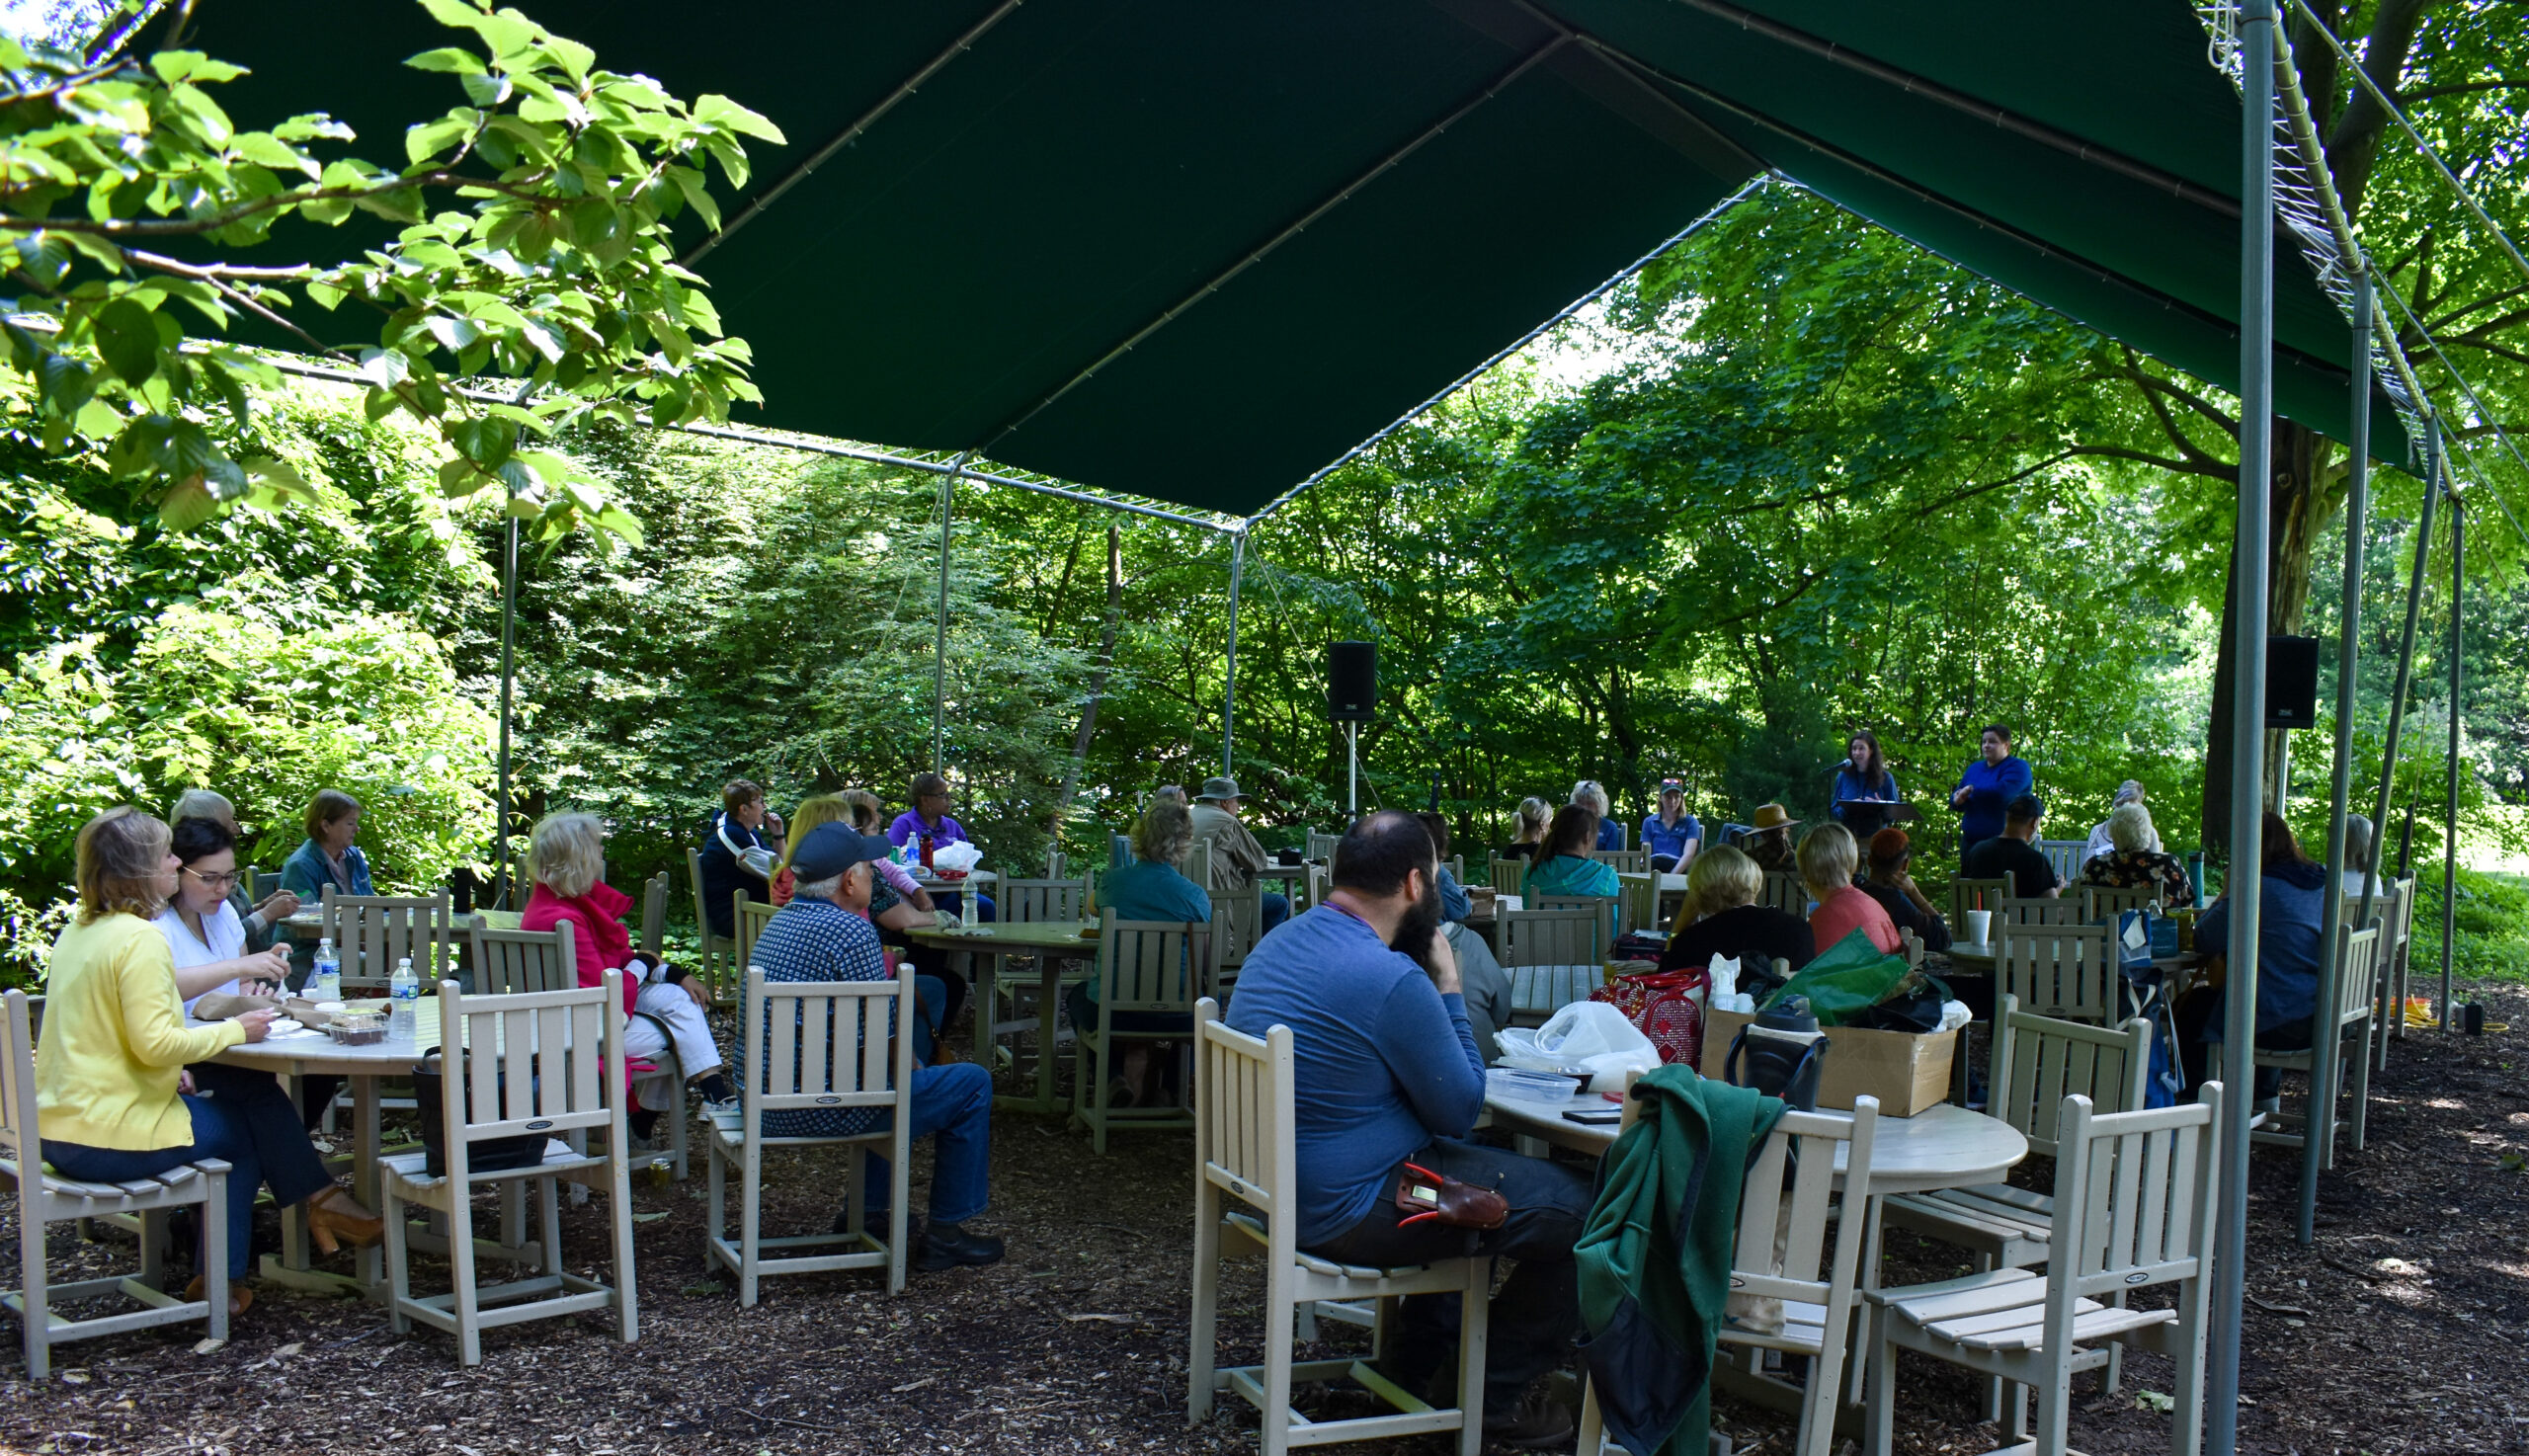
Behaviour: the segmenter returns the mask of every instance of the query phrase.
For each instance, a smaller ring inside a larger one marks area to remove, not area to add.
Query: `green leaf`
[[[716,125],[776,144],[786,144],[786,136],[766,118],[722,95],[707,93],[698,97],[693,108],[693,114],[696,121]]]
[[[488,69],[483,59],[470,50],[462,47],[449,46],[432,49],[407,58],[402,64],[418,70],[470,76],[484,74]]]
[[[358,372],[378,389],[387,390],[404,381],[409,376],[409,361],[400,351],[368,347],[361,352],[361,362]]]
[[[325,139],[349,141],[355,139],[355,133],[349,125],[323,114],[304,114],[289,119],[272,128],[272,134],[285,141],[297,142]]]
[[[99,354],[126,384],[138,386],[156,374],[161,342],[156,319],[151,310],[128,296],[108,304],[96,317],[94,329]]]
[[[329,311],[336,307],[345,295],[343,290],[327,283],[316,282],[310,282],[304,285],[309,299]]]
[[[449,440],[465,456],[487,469],[496,467],[512,456],[519,427],[510,421],[488,417],[452,420],[446,428]]]
[[[228,81],[249,73],[245,68],[208,57],[202,52],[189,50],[158,51],[150,57],[151,67],[161,80],[171,85],[183,81],[217,83]]]
[[[314,160],[288,146],[270,133],[258,131],[239,133],[232,143],[235,153],[247,160],[280,171],[296,171],[312,179],[319,177],[320,169]]]
[[[477,107],[488,108],[496,107],[507,101],[513,93],[513,82],[509,76],[492,74],[471,74],[462,78],[463,88],[467,96]]]
[[[459,354],[479,337],[479,330],[469,321],[439,315],[432,315],[424,320],[424,326],[435,340],[452,354]]]
[[[181,480],[160,499],[158,514],[162,526],[171,530],[189,531],[220,514],[222,505],[200,474]]]
[[[414,125],[406,132],[406,149],[409,162],[417,166],[449,149],[472,131],[479,118],[474,114],[461,111],[436,121]]]
[[[241,463],[250,487],[247,500],[263,509],[276,509],[286,501],[313,504],[319,499],[316,492],[293,466],[275,457],[261,455],[248,457]]]

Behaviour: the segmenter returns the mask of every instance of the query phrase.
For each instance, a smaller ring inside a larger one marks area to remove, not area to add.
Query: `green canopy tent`
[[[1240,6],[1141,0],[935,0],[931,4],[699,8],[654,0],[541,0],[534,18],[595,46],[603,65],[650,72],[680,94],[722,91],[771,115],[791,144],[755,148],[760,173],[719,233],[689,245],[730,330],[751,340],[768,405],[747,423],[942,453],[947,492],[970,465],[1029,471],[1235,518],[1233,531],[1743,185],[1769,170],[2245,400],[2243,476],[2263,479],[2265,406],[2393,460],[2407,454],[2399,414],[2349,370],[2362,334],[2329,297],[2268,200],[2271,0],[2249,0],[2248,105],[2207,59],[2208,33],[2186,1],[2036,8],[1978,0],[1900,6],[1867,0],[1339,0]],[[393,64],[446,39],[416,8],[370,7],[271,0],[203,11],[200,44],[257,67],[265,105],[238,97],[241,116],[329,108],[372,138],[452,102],[451,84]],[[2241,784],[2257,783],[2263,635],[2262,592],[2241,624]],[[2216,1451],[2227,1448],[2239,1326],[2234,1266],[2214,1395]],[[2264,491],[2242,493],[2241,535],[2261,584]]]

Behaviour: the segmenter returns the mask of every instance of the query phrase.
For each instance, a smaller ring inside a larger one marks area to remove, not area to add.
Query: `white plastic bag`
[[[1563,1007],[1540,1029],[1507,1028],[1496,1033],[1501,1066],[1545,1071],[1569,1069],[1590,1074],[1590,1091],[1621,1092],[1627,1072],[1650,1072],[1661,1064],[1656,1046],[1615,1007],[1606,1003],[1582,1001]]]
[[[933,866],[936,871],[973,871],[982,857],[980,849],[970,843],[961,841],[936,847],[933,856]]]

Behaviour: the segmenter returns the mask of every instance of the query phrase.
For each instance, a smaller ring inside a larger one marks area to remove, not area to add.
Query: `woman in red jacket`
[[[530,841],[530,869],[533,884],[521,924],[529,931],[549,931],[567,920],[574,929],[577,976],[582,987],[601,986],[606,969],[621,969],[626,1006],[625,1052],[633,1060],[657,1062],[672,1043],[689,1082],[711,1103],[732,1098],[707,1019],[708,991],[686,967],[652,966],[636,955],[621,917],[633,908],[633,899],[604,882],[603,828],[594,814],[563,813],[548,816],[535,825]],[[660,1078],[635,1083],[640,1105],[631,1115],[633,1133],[646,1139],[660,1112],[682,1103]]]

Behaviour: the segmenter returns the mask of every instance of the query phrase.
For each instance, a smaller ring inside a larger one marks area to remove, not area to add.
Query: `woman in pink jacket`
[[[1840,824],[1827,823],[1817,827],[1799,843],[1796,857],[1803,884],[1817,904],[1809,919],[1816,945],[1822,954],[1859,929],[1881,952],[1897,952],[1903,943],[1891,916],[1879,902],[1852,883],[1858,860],[1858,846],[1852,834]]]
[[[636,954],[621,917],[634,907],[631,897],[604,882],[603,827],[593,814],[563,813],[544,817],[532,830],[529,863],[533,884],[521,924],[529,931],[549,931],[567,920],[573,927],[578,980],[583,987],[601,986],[606,969],[621,970],[626,1011],[625,1052],[633,1060],[658,1062],[672,1044],[688,1080],[712,1104],[733,1098],[706,1016],[710,993],[687,968],[650,964]],[[660,1112],[682,1103],[656,1078],[635,1083],[641,1105],[630,1115],[634,1135],[647,1138]]]

